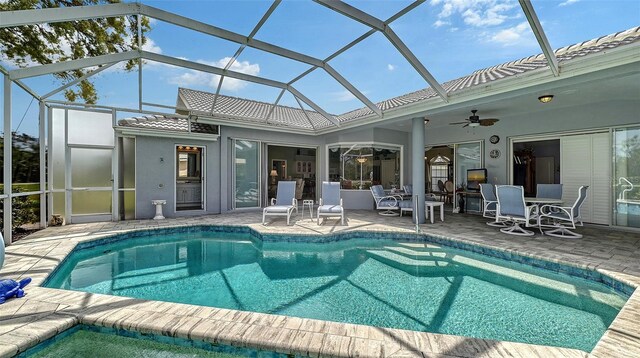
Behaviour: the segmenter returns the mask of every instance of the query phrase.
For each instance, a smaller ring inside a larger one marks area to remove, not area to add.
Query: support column
[[[39,155],[40,191],[43,191],[40,195],[40,227],[45,228],[48,222],[47,205],[47,192],[48,188],[46,178],[46,160],[45,156],[46,152],[46,133],[45,128],[46,124],[45,115],[45,105],[43,101],[39,101]]]
[[[4,242],[5,246],[11,245],[12,239],[12,204],[11,200],[12,184],[12,149],[11,116],[12,90],[11,82],[8,75],[4,75],[4,134],[3,138],[4,142],[4,159],[3,164],[4,190],[5,198],[3,204],[3,221],[4,225],[3,232]]]
[[[425,132],[424,119],[420,117],[412,119],[412,155],[411,162],[412,174],[413,196],[415,201],[416,194],[418,197],[417,213],[418,223],[425,223],[425,208],[424,204],[425,200],[425,163],[424,159],[425,139]],[[416,215],[414,214],[414,220]]]

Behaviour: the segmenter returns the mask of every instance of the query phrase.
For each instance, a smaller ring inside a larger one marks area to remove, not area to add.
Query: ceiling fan
[[[476,115],[477,110],[473,109],[475,110],[471,110],[472,114],[469,118],[462,122],[458,122],[450,123],[450,125],[457,125],[464,124],[462,128],[468,127],[487,126],[491,126],[495,124],[499,119],[494,118],[490,118],[480,119],[480,117]]]

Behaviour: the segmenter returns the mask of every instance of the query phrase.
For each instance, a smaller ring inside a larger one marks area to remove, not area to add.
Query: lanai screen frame
[[[139,3],[122,3],[103,5],[54,8],[0,12],[0,27],[7,27],[133,15],[137,16],[138,45],[137,50],[10,70],[0,67],[3,76],[4,126],[4,193],[0,194],[4,209],[4,245],[12,244],[12,198],[28,195],[40,195],[40,224],[43,228],[47,223],[46,197],[50,189],[46,174],[45,147],[45,109],[53,104],[70,107],[79,106],[110,109],[115,112],[119,111],[149,114],[168,114],[145,109],[144,106],[171,109],[177,109],[172,106],[143,102],[142,79],[143,60],[155,61],[183,68],[215,74],[220,76],[210,115],[214,116],[215,104],[225,77],[230,77],[277,88],[281,90],[266,119],[266,125],[286,90],[292,94],[307,117],[302,101],[337,127],[341,126],[338,120],[296,89],[293,84],[320,67],[380,118],[384,118],[384,112],[329,64],[331,60],[377,32],[382,33],[387,39],[437,94],[443,102],[448,103],[448,93],[388,25],[426,1],[422,0],[415,1],[384,21],[341,1],[313,0],[318,4],[369,27],[367,32],[323,60],[278,46],[254,39],[255,35],[282,1],[275,0],[248,36],[236,33],[173,13]],[[208,35],[240,44],[240,46],[224,68],[217,67],[142,50],[141,23],[142,15]],[[18,85],[37,100],[39,105],[40,161],[40,191],[27,193],[12,193],[12,145],[11,126],[12,83]],[[118,63],[136,59],[138,63],[138,109],[103,106],[86,106],[82,104],[50,100],[48,98]],[[308,64],[311,68],[286,83],[229,70],[231,66],[247,46],[279,56]],[[39,95],[20,80],[26,78],[96,66],[100,67],[44,95]],[[520,5],[547,60],[548,65],[554,76],[559,76],[558,62],[535,12],[530,0],[519,0]],[[187,118],[173,113],[169,115]]]

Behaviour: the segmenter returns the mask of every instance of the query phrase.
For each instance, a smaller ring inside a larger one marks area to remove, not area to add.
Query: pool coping
[[[15,312],[25,313],[23,305],[57,305],[43,317],[25,326],[26,334],[8,332],[13,342],[6,342],[4,335],[0,341],[0,356],[11,356],[76,324],[90,324],[121,329],[139,328],[144,331],[191,339],[193,335],[218,342],[285,353],[306,354],[314,356],[414,356],[430,355],[443,356],[559,356],[563,357],[606,356],[613,352],[621,356],[625,351],[619,347],[620,341],[630,345],[628,349],[640,351],[635,323],[640,318],[640,290],[635,291],[590,354],[579,350],[438,334],[341,323],[268,314],[144,300],[39,287],[30,287],[26,298],[10,301],[0,307],[1,313],[9,303],[24,302]],[[31,269],[34,286],[39,285],[55,270],[76,246],[90,245],[120,234],[140,236],[159,229],[136,228],[94,233],[87,236],[67,237],[63,240],[36,239],[22,245],[21,249],[28,249],[29,245],[43,249],[44,254]],[[597,272],[632,287],[640,286],[640,278],[630,275],[601,269],[555,257],[547,257],[470,242],[460,238],[428,233],[430,237],[455,243],[480,247],[505,253]],[[253,233],[263,239],[275,234],[280,239],[286,235],[265,231],[250,225],[223,225]],[[337,235],[377,234],[409,236],[413,234],[406,231],[360,231],[355,230]],[[181,228],[194,229],[202,224],[177,224],[164,226],[173,231]],[[327,238],[336,234],[295,234],[296,238]],[[8,252],[18,245],[7,247]]]

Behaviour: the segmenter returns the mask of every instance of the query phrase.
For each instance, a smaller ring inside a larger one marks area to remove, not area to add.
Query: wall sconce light
[[[542,103],[548,103],[552,101],[554,97],[553,95],[543,95],[539,97],[538,96],[538,100]]]

